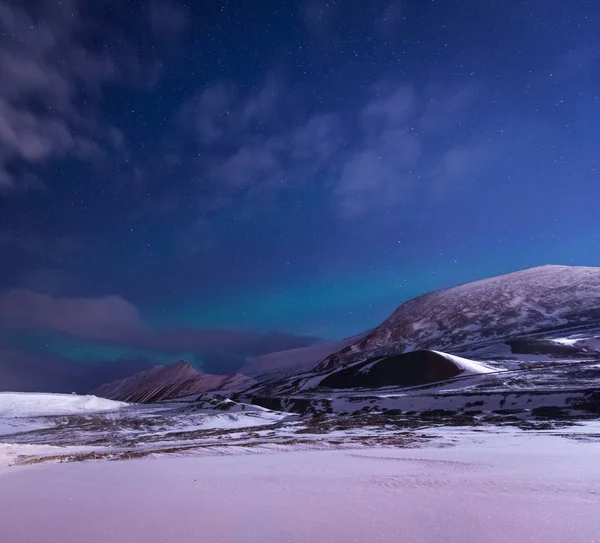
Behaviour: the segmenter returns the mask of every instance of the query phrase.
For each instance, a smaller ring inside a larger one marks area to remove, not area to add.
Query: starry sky
[[[238,371],[252,356],[354,334],[375,326],[407,298],[435,289],[540,264],[600,265],[600,3],[594,0],[550,1],[504,0],[351,0],[243,1],[0,0],[0,389],[83,389],[155,364],[184,359],[211,373]]]

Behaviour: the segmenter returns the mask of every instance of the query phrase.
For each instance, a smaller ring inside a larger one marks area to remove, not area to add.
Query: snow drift
[[[29,393],[10,393],[0,392],[0,417],[31,417],[49,415],[63,415],[100,412],[116,410],[128,405],[123,402],[114,401],[90,395],[83,396],[73,394]]]

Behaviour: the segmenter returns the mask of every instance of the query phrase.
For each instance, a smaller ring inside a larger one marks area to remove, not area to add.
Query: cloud
[[[333,162],[338,159],[337,152],[342,143],[340,121],[336,115],[317,115],[308,118],[304,123],[295,128],[284,129],[267,137],[242,146],[231,156],[223,156],[205,169],[206,177],[215,192],[220,195],[220,204],[229,210],[235,207],[238,219],[247,220],[277,205],[280,199],[286,194],[294,194],[312,185],[322,184],[329,174]]]
[[[361,118],[365,129],[370,132],[379,133],[382,129],[386,129],[390,126],[395,126],[402,125],[410,120],[416,113],[416,93],[414,87],[408,84],[402,84],[396,88],[383,85],[381,89],[374,90],[374,96],[366,103],[361,112]]]
[[[0,331],[44,331],[62,333],[89,340],[114,340],[141,334],[142,327],[139,312],[133,305],[118,296],[108,296],[100,298],[60,298],[25,290],[13,290],[0,294]]]
[[[396,88],[385,85],[377,89],[359,113],[361,139],[356,149],[348,155],[344,162],[335,191],[340,215],[345,218],[354,218],[379,209],[396,206],[405,201],[414,184],[410,169],[418,162],[422,151],[422,141],[411,125],[418,113],[415,88],[406,84],[402,84]]]
[[[144,326],[137,307],[118,296],[108,296],[96,298],[64,298],[22,290],[13,290],[0,294],[0,338],[3,344],[10,346],[19,333],[50,334],[60,340],[61,345],[71,345],[79,348],[105,346],[130,352],[143,352],[163,355],[176,361],[179,355],[186,353],[193,355],[204,364],[203,369],[221,373],[242,367],[250,358],[271,352],[311,345],[319,340],[315,338],[280,332],[266,333],[232,329],[203,329],[181,326],[168,330],[151,330]],[[7,371],[5,362],[0,358],[0,373]],[[227,361],[221,369],[216,366],[218,360]],[[51,355],[47,353],[39,356],[43,358]]]
[[[76,362],[64,357],[31,352],[18,349],[0,348],[0,390],[6,391],[70,393],[75,392],[84,394],[101,385],[151,368],[152,364],[144,360],[131,360],[83,362]]]
[[[280,177],[282,173],[283,165],[279,158],[276,148],[271,140],[249,144],[237,149],[233,155],[225,157],[211,169],[209,174],[213,180],[222,185],[236,186],[251,185],[266,180],[270,182],[273,176]]]
[[[289,133],[289,141],[290,155],[293,160],[303,161],[318,164],[328,160],[339,149],[342,144],[342,135],[341,122],[338,115],[331,113],[317,114],[312,116],[303,124]]]
[[[208,87],[191,100],[184,104],[180,116],[182,122],[193,134],[201,144],[208,145],[223,139],[230,124],[229,111],[235,96],[233,88],[222,84],[216,84]]]
[[[257,91],[251,93],[247,98],[241,102],[239,114],[242,128],[254,125],[260,126],[275,120],[275,113],[277,112],[283,84],[279,77],[276,73],[272,72],[267,75],[264,81]]]
[[[303,115],[300,111],[292,109],[281,79],[272,72],[257,89],[242,92],[233,85],[222,82],[209,85],[183,106],[179,115],[181,124],[196,146],[198,158],[195,165],[195,176],[204,194],[214,195],[210,201],[224,205],[263,198],[268,199],[280,191],[297,187],[310,181],[315,175],[324,170],[343,141],[339,115],[325,112]]]
[[[333,208],[341,219],[357,219],[369,213],[386,212],[408,204],[420,193],[436,199],[441,187],[454,180],[457,188],[466,177],[472,176],[497,155],[491,147],[473,148],[474,142],[449,142],[447,133],[465,118],[477,97],[479,86],[469,81],[461,85],[434,83],[419,86],[407,82],[381,81],[371,87],[362,103],[348,111],[291,108],[293,92],[271,73],[259,88],[242,93],[234,84],[218,83],[208,86],[182,107],[181,119],[197,147],[199,156],[195,166],[205,208],[207,200],[221,207],[236,206],[240,217],[260,208],[260,202],[275,202],[279,193],[319,183],[330,193]],[[203,230],[210,220],[203,214]]]
[[[39,169],[56,161],[74,158],[91,163],[110,153],[113,161],[125,151],[125,138],[119,129],[99,120],[98,105],[107,86],[119,84],[137,87],[153,85],[162,71],[157,58],[148,58],[136,44],[130,41],[117,24],[111,26],[94,19],[87,0],[63,0],[59,2],[14,3],[0,0],[0,111],[0,193],[43,186]],[[148,24],[162,24],[162,30],[180,28],[185,13],[174,5],[159,2],[151,6]],[[91,47],[95,43],[103,43],[103,48]]]
[[[209,147],[226,144],[235,144],[236,139],[247,137],[249,129],[257,129],[261,135],[272,128],[271,123],[277,121],[281,88],[283,84],[275,73],[268,73],[260,87],[249,92],[243,92],[234,84],[223,81],[210,84],[201,90],[183,105],[179,114],[179,121],[196,139],[200,145]]]
[[[383,145],[364,149],[353,154],[348,158],[343,168],[336,190],[340,215],[344,218],[353,218],[385,208],[397,206],[405,202],[414,186],[414,180],[406,169],[419,158],[420,150],[420,144],[415,137],[407,133],[398,133],[393,140],[397,147],[394,153],[394,147],[387,142]]]
[[[481,87],[476,83],[467,82],[459,84],[431,83],[424,88],[421,95],[423,110],[417,122],[417,128],[425,134],[438,134],[446,131],[454,123],[462,117],[469,106],[474,102]]]
[[[31,185],[31,172],[22,166],[41,164],[53,158],[62,158],[69,152],[83,158],[94,155],[99,143],[106,135],[103,131],[86,125],[76,105],[80,88],[93,93],[106,81],[115,76],[115,64],[105,53],[92,53],[85,49],[78,37],[85,26],[76,2],[57,3],[55,10],[41,9],[35,18],[23,9],[2,1],[0,5],[0,25],[4,30],[0,36],[0,141],[0,188],[21,188]]]
[[[462,85],[429,84],[421,88],[405,83],[380,82],[373,87],[370,97],[359,112],[359,136],[357,145],[344,159],[334,191],[340,218],[356,219],[374,212],[398,211],[418,197],[439,200],[450,193],[458,191],[496,162],[501,152],[499,144],[488,139],[482,142],[461,140],[456,130],[453,142],[446,137],[450,129],[455,129],[469,114],[469,110],[476,99],[479,86],[470,82]]]

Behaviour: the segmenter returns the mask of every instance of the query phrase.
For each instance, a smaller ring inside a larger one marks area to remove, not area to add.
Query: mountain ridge
[[[163,400],[171,400],[190,395],[220,390],[232,392],[238,391],[248,387],[255,383],[253,379],[242,374],[219,375],[207,374],[199,372],[188,363],[181,361],[165,366],[158,366],[123,379],[116,380],[91,390],[91,394],[113,400],[138,403],[150,403]]]
[[[418,349],[436,349],[445,350],[480,341],[498,339],[517,334],[525,334],[556,326],[574,325],[600,319],[600,268],[551,265],[546,265],[509,273],[430,292],[411,299],[402,304],[386,319],[358,342],[330,355],[315,367],[317,371],[343,366],[346,362],[362,354],[379,349],[394,347],[395,352],[406,352]]]
[[[321,349],[329,349],[335,342],[305,349],[279,352],[258,361],[257,368],[264,364],[280,364],[280,370],[256,376],[260,382],[241,374],[222,376],[201,374],[188,364],[182,363],[152,370],[94,389],[94,394],[116,400],[148,402],[217,390],[246,394],[279,395],[303,393],[320,387],[322,382],[336,382],[335,372],[343,371],[352,377],[351,382],[360,387],[362,376],[373,370],[381,373],[383,368],[392,368],[395,383],[410,382],[402,377],[402,368],[393,367],[389,364],[406,364],[406,372],[414,372],[415,359],[428,363],[441,356],[455,356],[463,352],[464,346],[501,345],[511,350],[508,341],[518,338],[514,348],[529,350],[550,349],[545,343],[532,343],[530,338],[545,331],[600,323],[600,268],[548,265],[518,271],[427,293],[402,303],[395,311],[376,328],[357,336],[354,342],[338,342],[344,347],[318,362],[314,358]],[[477,357],[469,355],[465,360],[479,365]],[[584,349],[576,348],[579,354],[589,356]],[[397,356],[410,352],[417,353],[411,357]],[[553,342],[551,346],[554,351],[558,348]]]

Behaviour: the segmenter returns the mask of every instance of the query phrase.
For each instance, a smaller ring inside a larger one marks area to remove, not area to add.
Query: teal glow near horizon
[[[158,365],[167,365],[177,361],[184,361],[194,366],[201,367],[201,362],[195,354],[186,352],[176,353],[170,353],[149,349],[139,349],[130,347],[109,345],[56,335],[51,333],[28,332],[15,334],[5,346],[13,348],[20,348],[33,352],[37,352],[66,358],[74,362],[81,363],[100,361],[116,361],[143,360]]]
[[[394,311],[398,305],[414,297],[431,291],[539,265],[554,263],[572,265],[574,257],[580,257],[575,265],[594,265],[600,256],[581,248],[575,252],[572,243],[559,241],[551,247],[543,249],[524,241],[480,259],[447,261],[440,258],[434,265],[408,268],[399,264],[397,270],[382,266],[343,277],[331,277],[321,282],[308,281],[284,286],[269,286],[223,299],[210,305],[200,307],[184,302],[167,312],[147,312],[149,322],[158,329],[174,322],[196,327],[226,327],[265,330],[277,329],[329,339],[337,339],[354,335],[376,326]],[[514,265],[516,258],[522,265]]]

